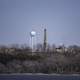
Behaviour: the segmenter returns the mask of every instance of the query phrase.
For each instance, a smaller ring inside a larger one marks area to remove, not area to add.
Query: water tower
[[[35,40],[36,32],[35,31],[31,31],[30,34],[30,39],[32,51],[33,52],[34,40]]]

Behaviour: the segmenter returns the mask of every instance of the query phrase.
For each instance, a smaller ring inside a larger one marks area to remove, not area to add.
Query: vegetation
[[[43,51],[43,46],[40,44],[38,44],[35,50],[36,51],[32,53],[31,50],[31,48],[27,46],[20,46],[18,45],[17,47],[17,45],[9,47],[7,46],[0,46],[0,71],[1,75],[3,73],[47,73],[45,74],[49,73],[47,74],[54,73],[59,73],[64,74],[68,73],[69,74],[74,73],[78,73],[79,75],[80,71],[80,47],[76,45],[71,46],[67,47],[64,46],[64,45],[57,47],[54,45],[52,46],[48,45],[47,48],[46,52]]]

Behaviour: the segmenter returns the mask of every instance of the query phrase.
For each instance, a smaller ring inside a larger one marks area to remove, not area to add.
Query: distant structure
[[[34,43],[33,45],[34,41],[33,40],[36,34],[36,32],[35,31],[31,31],[30,34],[31,38],[30,42],[31,42],[32,51],[33,53],[33,49]]]
[[[44,41],[43,46],[44,52],[46,52],[47,44],[47,31],[48,30],[44,29]]]

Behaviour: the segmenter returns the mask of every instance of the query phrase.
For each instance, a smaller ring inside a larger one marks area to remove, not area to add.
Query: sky
[[[32,31],[36,31],[36,43],[43,43],[43,33],[45,27],[47,30],[47,42],[52,45],[53,44],[60,45],[58,44],[73,45],[80,45],[80,0],[0,0],[0,44],[28,44],[29,46],[30,38],[30,32]]]

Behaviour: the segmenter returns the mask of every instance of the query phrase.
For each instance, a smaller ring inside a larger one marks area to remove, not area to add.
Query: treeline
[[[46,51],[44,53],[43,49],[43,45],[41,44],[36,44],[38,45],[34,48],[34,52],[32,52],[31,48],[26,45],[20,46],[21,45],[7,46],[0,46],[0,71],[1,75],[3,73],[47,73],[45,74],[49,73],[47,74],[54,73],[69,74],[74,73],[78,73],[79,75],[80,71],[80,46],[74,45],[66,47],[64,46],[66,45],[62,45],[57,47],[55,45],[49,46],[51,45],[47,45]]]

